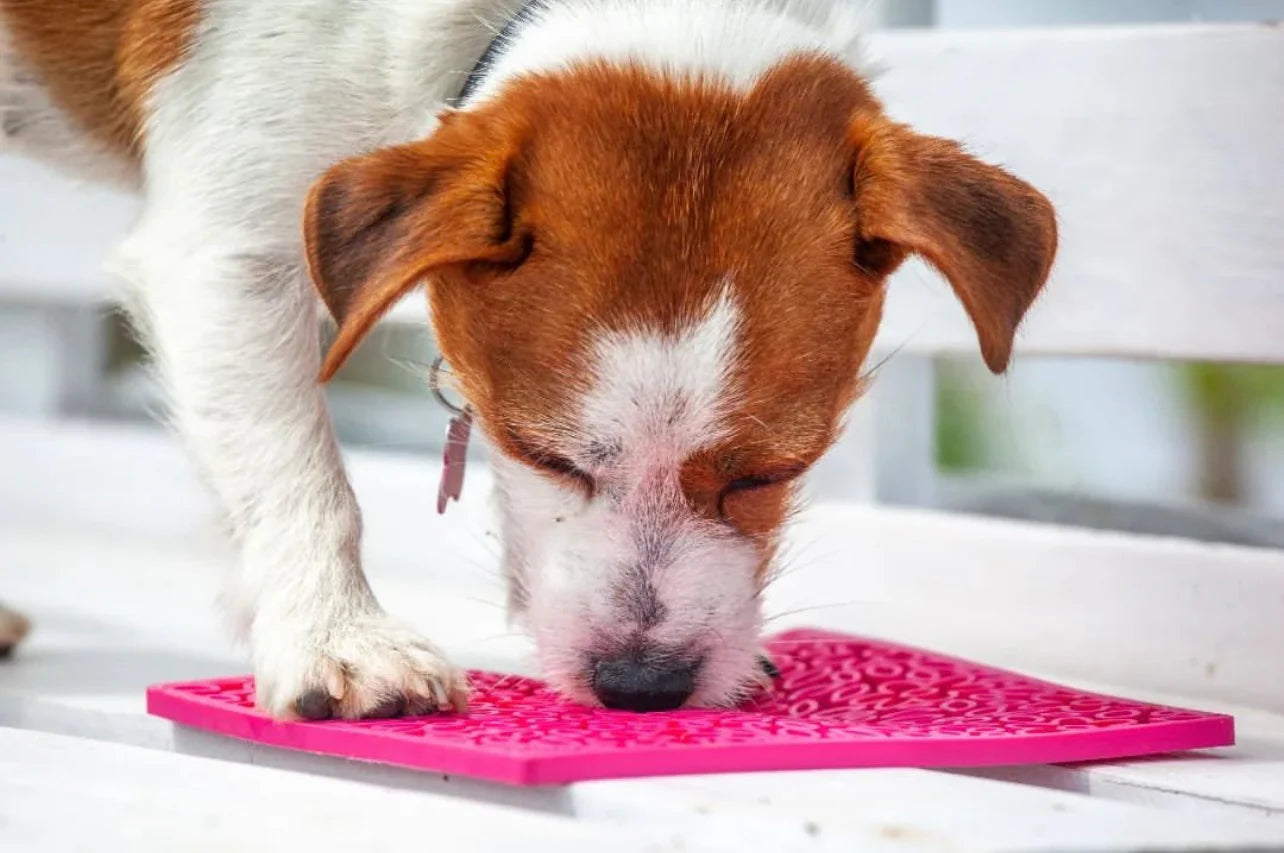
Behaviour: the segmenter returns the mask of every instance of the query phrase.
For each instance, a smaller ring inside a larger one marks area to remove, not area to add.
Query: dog
[[[0,0],[0,91],[5,145],[141,193],[142,215],[109,263],[126,284],[123,300],[166,385],[174,423],[225,512],[240,553],[230,592],[250,646],[259,706],[280,717],[380,717],[465,707],[467,680],[430,642],[385,615],[361,572],[359,513],[327,415],[321,382],[331,377],[385,311],[408,293],[426,288],[435,335],[493,457],[511,616],[533,635],[541,673],[569,698],[632,711],[734,704],[760,681],[761,596],[801,478],[837,437],[879,323],[888,277],[909,254],[923,257],[948,279],[975,327],[983,360],[997,374],[1007,368],[1017,327],[1047,279],[1057,244],[1054,209],[1035,188],[946,140],[922,135],[888,117],[869,86],[858,52],[859,20],[842,0]],[[322,302],[338,329],[323,357],[317,324]]]

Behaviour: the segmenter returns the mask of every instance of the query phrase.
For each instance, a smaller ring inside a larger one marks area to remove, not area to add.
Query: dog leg
[[[227,246],[253,246],[254,233],[220,234],[217,229],[191,228],[191,208],[170,217],[153,210],[118,254],[117,268],[138,285],[133,311],[152,349],[170,398],[175,424],[221,503],[240,551],[240,566],[231,597],[242,604],[257,680],[259,705],[276,715],[311,718],[395,716],[464,704],[465,680],[432,645],[385,616],[360,569],[360,512],[345,474],[318,381],[319,341],[316,299],[290,246],[234,251]],[[165,222],[184,222],[182,229],[167,228]]]

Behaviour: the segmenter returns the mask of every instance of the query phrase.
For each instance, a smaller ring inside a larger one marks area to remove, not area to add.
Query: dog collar
[[[472,409],[466,404],[461,407],[448,400],[441,389],[440,376],[445,358],[440,356],[433,362],[429,376],[430,390],[439,403],[452,413],[445,438],[437,501],[437,512],[443,515],[450,501],[458,501],[462,492],[467,461],[467,452],[473,417]]]
[[[483,80],[515,36],[520,27],[534,19],[535,15],[544,9],[546,0],[527,0],[493,37],[465,79],[458,93],[449,102],[452,107],[461,107],[475,94]]]

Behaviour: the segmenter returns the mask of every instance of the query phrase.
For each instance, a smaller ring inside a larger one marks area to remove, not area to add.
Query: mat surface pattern
[[[921,650],[834,633],[799,629],[768,640],[767,649],[782,673],[772,688],[733,711],[691,710],[645,715],[569,704],[537,680],[485,672],[471,672],[472,704],[467,714],[366,721],[286,722],[272,720],[253,708],[253,680],[246,676],[154,686],[148,690],[148,711],[181,724],[269,745],[519,784],[549,784],[601,778],[707,772],[876,766],[953,767],[1108,759],[1232,744],[1233,724],[1231,717],[1093,694]]]

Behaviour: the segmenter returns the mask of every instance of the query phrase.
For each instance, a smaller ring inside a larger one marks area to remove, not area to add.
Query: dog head
[[[675,80],[640,68],[594,64],[519,79],[481,106],[445,114],[431,138],[339,163],[316,182],[306,210],[306,239],[311,272],[340,329],[322,371],[328,378],[379,316],[404,294],[427,280],[437,338],[494,449],[513,610],[533,632],[546,677],[573,698],[631,709],[724,704],[737,699],[756,680],[761,596],[799,479],[835,439],[845,411],[861,391],[859,375],[879,322],[886,278],[909,253],[921,255],[947,277],[975,326],[983,358],[996,373],[1006,368],[1016,327],[1048,275],[1056,241],[1053,211],[1041,194],[1005,172],[975,160],[950,141],[923,136],[889,120],[858,74],[827,57],[799,56],[775,66],[746,91],[707,80]]]

